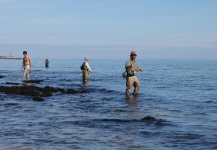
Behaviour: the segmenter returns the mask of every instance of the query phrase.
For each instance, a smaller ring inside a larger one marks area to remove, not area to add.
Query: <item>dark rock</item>
[[[33,100],[39,101],[43,99],[42,97],[47,97],[52,96],[53,93],[61,92],[63,94],[74,94],[80,92],[72,89],[68,89],[67,92],[64,89],[60,88],[56,88],[48,86],[44,87],[45,88],[34,86],[10,86],[12,87],[4,86],[0,86],[0,93],[10,94],[14,94],[23,95],[32,96],[33,98]]]
[[[31,99],[34,101],[38,101],[39,102],[44,101],[44,98],[37,96],[36,96]]]
[[[51,92],[45,92],[45,90],[41,96],[45,97],[49,97],[53,95],[52,94]]]
[[[7,82],[5,84],[18,85],[19,85],[19,83]]]
[[[66,93],[69,94],[74,94],[78,92],[73,89],[67,89]]]
[[[150,116],[147,116],[141,119],[144,121],[155,121],[156,119],[154,117]]]
[[[162,122],[164,121],[159,120],[161,121],[157,121],[155,124],[158,126],[162,126],[166,125]]]
[[[52,93],[57,92],[59,91],[55,88],[49,86],[45,86],[47,87],[44,87],[43,91],[44,89],[44,92],[48,92]]]
[[[58,88],[57,90],[63,94],[66,94],[66,91],[64,89]]]
[[[38,83],[45,81],[43,80],[23,80],[24,83],[35,83],[40,84]]]
[[[0,78],[4,78],[5,76],[0,75]]]

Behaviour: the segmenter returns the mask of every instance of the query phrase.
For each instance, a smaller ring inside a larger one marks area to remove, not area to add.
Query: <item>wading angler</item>
[[[126,82],[126,95],[128,96],[130,95],[130,91],[132,87],[133,86],[134,86],[134,90],[133,94],[137,94],[140,87],[140,83],[139,80],[136,75],[136,72],[140,72],[139,71],[143,72],[144,70],[139,68],[138,65],[137,60],[136,62],[136,57],[137,55],[135,51],[132,51],[130,55],[130,59],[126,62],[125,67],[127,73]]]

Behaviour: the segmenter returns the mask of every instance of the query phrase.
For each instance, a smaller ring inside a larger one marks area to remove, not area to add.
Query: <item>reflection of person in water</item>
[[[138,94],[135,95],[131,96],[133,97],[129,96],[126,95],[126,101],[129,102],[133,102],[137,101],[138,97]]]
[[[46,57],[45,63],[45,67],[48,68],[49,64],[49,61]]]
[[[128,109],[127,117],[130,118],[138,118],[139,107],[138,106],[139,95],[138,94],[134,95],[126,96],[126,106]]]
[[[87,86],[88,84],[88,80],[83,80],[82,83],[83,86]]]

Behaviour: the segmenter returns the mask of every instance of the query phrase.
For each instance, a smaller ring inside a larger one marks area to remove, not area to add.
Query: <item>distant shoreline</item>
[[[0,56],[0,59],[23,59],[18,57],[12,56]]]

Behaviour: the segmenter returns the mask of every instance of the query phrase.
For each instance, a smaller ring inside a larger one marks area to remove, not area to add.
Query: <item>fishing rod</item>
[[[35,65],[42,53],[42,51],[38,56],[36,60],[32,66],[32,69],[34,65]]]

